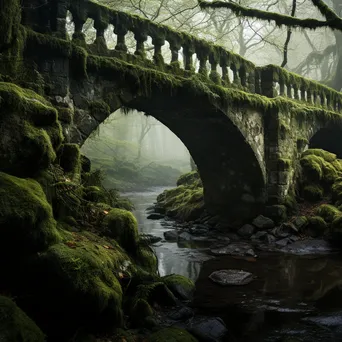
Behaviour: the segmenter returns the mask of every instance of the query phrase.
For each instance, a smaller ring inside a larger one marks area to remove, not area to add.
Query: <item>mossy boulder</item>
[[[308,149],[301,155],[305,157],[306,156],[312,155],[320,157],[325,160],[325,161],[330,163],[336,160],[336,154],[331,153],[327,151],[320,149]]]
[[[325,221],[329,223],[333,222],[334,218],[338,215],[342,215],[342,214],[335,206],[327,204],[324,204],[315,209],[315,215],[318,216],[322,217]]]
[[[303,192],[302,192],[304,199],[305,199],[311,202],[316,202],[322,199],[323,197],[323,188],[318,185],[307,185],[303,188]]]
[[[42,251],[52,244],[60,241],[60,237],[56,227],[56,222],[53,217],[52,209],[47,201],[44,193],[39,183],[31,179],[22,179],[0,172],[0,214],[0,253],[4,253],[15,246],[16,253],[22,254],[26,254]]]
[[[57,112],[45,99],[30,90],[21,88],[13,84],[0,82],[0,96],[2,100],[0,104],[0,170],[17,176],[28,177],[34,176],[37,172],[47,168],[56,158],[55,149],[63,139],[60,125],[57,121]]]
[[[330,230],[331,240],[335,245],[342,246],[342,215],[336,215],[331,225]]]
[[[183,300],[188,300],[192,299],[193,294],[195,290],[195,284],[189,279],[183,276],[175,274],[174,274],[163,277],[162,280],[176,297]]]
[[[106,203],[108,198],[107,197],[107,196],[103,189],[97,186],[89,186],[84,188],[84,198],[85,200],[97,203]]]
[[[198,340],[185,330],[178,328],[164,328],[150,335],[147,340],[149,342],[197,342]]]
[[[315,237],[316,237],[324,235],[327,230],[328,226],[324,219],[322,217],[318,216],[313,216],[308,218],[308,224],[306,228],[310,236]]]
[[[308,155],[301,158],[300,163],[302,167],[304,175],[309,181],[318,182],[322,179],[323,173],[321,165],[323,159],[314,155]]]
[[[180,176],[177,181],[177,186],[184,185],[192,185],[199,181],[201,181],[199,174],[197,171],[193,171],[188,173],[187,173]]]
[[[140,298],[135,301],[131,310],[131,317],[132,321],[135,326],[144,326],[146,323],[146,318],[152,316],[153,316],[154,312],[152,308],[148,302],[144,299]]]
[[[135,253],[135,260],[137,264],[137,265],[141,266],[145,270],[153,274],[157,272],[158,265],[158,261],[156,256],[150,246],[149,246],[144,242],[139,242],[139,244]]]
[[[0,296],[0,341],[9,342],[44,342],[45,340],[44,334],[42,332],[38,327],[10,298]]]
[[[133,253],[136,251],[138,240],[138,228],[137,221],[133,214],[126,210],[115,208],[110,211],[106,216],[103,221],[102,228],[102,233],[107,236],[113,238],[127,251]]]
[[[71,330],[84,326],[99,326],[104,329],[110,329],[122,326],[123,319],[122,304],[122,289],[119,281],[122,276],[122,272],[127,272],[134,275],[135,269],[130,258],[115,241],[102,238],[90,233],[75,233],[63,232],[64,238],[64,243],[55,244],[32,260],[29,271],[31,277],[28,286],[35,299],[37,310],[41,312],[50,312],[52,307],[54,314],[43,324],[53,331],[59,326],[64,329]],[[39,317],[43,322],[45,317]]]

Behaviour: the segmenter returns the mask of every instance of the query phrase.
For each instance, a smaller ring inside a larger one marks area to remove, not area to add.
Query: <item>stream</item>
[[[342,256],[336,253],[307,255],[300,255],[260,251],[256,260],[238,259],[227,256],[213,257],[209,255],[207,246],[197,247],[163,240],[153,246],[156,252],[159,262],[159,271],[161,276],[173,273],[184,275],[196,281],[196,291],[193,304],[201,314],[222,318],[226,324],[229,331],[229,341],[242,341],[319,342],[342,341]],[[151,220],[147,219],[146,209],[154,204],[157,196],[166,188],[160,187],[144,192],[133,192],[123,194],[135,204],[134,214],[138,220],[140,233],[149,234],[163,238],[163,232],[175,228],[177,224],[173,221],[163,220]],[[212,282],[208,277],[214,270],[229,269],[240,269],[253,273],[255,279],[250,285],[222,287]]]

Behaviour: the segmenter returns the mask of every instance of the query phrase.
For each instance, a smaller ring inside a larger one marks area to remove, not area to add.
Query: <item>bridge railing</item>
[[[238,55],[210,42],[156,23],[138,16],[111,9],[90,0],[58,0],[53,2],[50,15],[51,19],[50,30],[55,31],[54,34],[62,38],[66,39],[66,19],[69,10],[71,14],[75,29],[72,39],[76,44],[86,45],[85,36],[83,32],[83,26],[89,18],[93,19],[96,32],[96,38],[94,44],[97,48],[95,53],[106,56],[113,55],[107,46],[105,38],[105,31],[111,27],[117,38],[115,49],[120,55],[128,53],[126,38],[129,32],[133,33],[136,44],[134,55],[143,60],[147,57],[145,49],[148,37],[152,37],[153,53],[153,60],[157,67],[168,65],[181,71],[180,55],[182,56],[184,68],[183,73],[185,77],[197,73],[210,79],[217,84],[227,87],[235,86],[248,92],[260,94],[269,97],[282,96],[312,105],[324,107],[338,112],[342,112],[342,93],[336,91],[319,83],[289,72],[283,68],[273,65],[262,67],[257,67],[251,62]],[[162,48],[168,42],[171,55],[171,63],[165,63],[162,53]]]

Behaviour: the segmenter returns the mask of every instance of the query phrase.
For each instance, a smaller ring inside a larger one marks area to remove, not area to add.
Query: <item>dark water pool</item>
[[[192,248],[172,242],[162,241],[154,247],[159,260],[159,270],[161,275],[176,273],[184,275],[196,281],[196,291],[193,305],[202,313],[223,318],[230,332],[229,341],[270,341],[293,342],[297,341],[308,342],[316,342],[342,341],[342,256],[337,254],[329,255],[300,255],[260,252],[258,258],[254,261],[224,257],[213,258],[207,254],[207,248]],[[175,223],[171,221],[157,220],[148,220],[146,210],[155,200],[158,194],[162,192],[165,188],[155,188],[146,192],[125,193],[125,195],[132,200],[136,208],[134,213],[138,220],[140,232],[163,237],[163,232],[174,228]],[[213,271],[226,268],[239,269],[251,272],[255,275],[255,280],[247,286],[221,287],[207,278]]]

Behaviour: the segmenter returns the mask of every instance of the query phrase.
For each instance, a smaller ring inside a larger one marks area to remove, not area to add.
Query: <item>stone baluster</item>
[[[94,27],[96,30],[96,38],[94,44],[97,45],[99,52],[103,52],[107,51],[107,46],[106,41],[104,35],[105,30],[107,29],[109,24],[101,19],[102,18],[95,18],[94,21]]]
[[[168,40],[170,45],[171,57],[171,65],[174,67],[178,68],[180,67],[179,58],[179,51],[181,48],[181,42],[174,39],[169,38]]]
[[[280,78],[279,81],[279,95],[281,96],[285,96],[285,83],[283,78]]]
[[[313,103],[312,98],[312,93],[310,88],[308,88],[307,93],[307,97],[306,101],[310,104],[311,104]]]
[[[248,89],[251,91],[249,92],[255,93],[256,89],[255,86],[255,71],[253,70],[248,73],[247,83]]]
[[[306,89],[305,85],[302,84],[300,87],[300,95],[301,101],[307,101],[306,96]]]
[[[318,103],[318,95],[316,91],[313,91],[313,105],[317,105]]]
[[[294,92],[294,99],[299,100],[299,89],[297,84],[295,82],[293,86]]]
[[[128,32],[128,30],[126,26],[120,23],[116,24],[115,27],[114,32],[117,36],[117,43],[115,49],[115,50],[125,52],[127,52],[128,49],[126,43],[125,37]]]
[[[258,94],[262,94],[261,85],[261,81],[260,68],[257,68],[255,71],[255,93]]]
[[[330,109],[332,109],[332,101],[331,96],[328,92],[326,95],[326,107]]]
[[[214,83],[219,84],[221,83],[221,80],[219,75],[217,71],[217,68],[219,60],[219,55],[214,50],[209,56],[209,62],[211,66],[211,69],[209,77]]]
[[[193,66],[193,59],[194,49],[192,45],[190,44],[185,44],[183,47],[184,60],[184,64],[185,70],[192,71],[193,71],[194,67]]]
[[[291,83],[287,83],[286,86],[287,87],[286,96],[291,99],[292,99],[292,87]]]
[[[208,56],[209,54],[207,50],[202,48],[200,48],[196,50],[197,57],[199,61],[199,69],[198,73],[206,77],[208,77],[208,75],[207,62],[209,57]]]
[[[146,57],[145,46],[145,42],[146,42],[148,37],[147,33],[141,30],[137,30],[134,34],[134,37],[136,41],[136,50],[134,54],[138,56],[140,56],[144,58]]]
[[[162,55],[162,47],[165,43],[165,37],[161,36],[155,36],[153,37],[152,38],[152,43],[154,46],[154,54],[153,58],[156,65],[163,65],[164,63],[164,59]]]
[[[241,86],[241,84],[238,72],[238,67],[233,63],[232,62],[230,69],[231,67],[231,69],[233,73],[233,83],[239,86],[240,84]]]
[[[85,45],[85,35],[83,32],[83,26],[86,21],[86,19],[85,18],[81,18],[73,13],[72,14],[73,20],[75,28],[74,34],[73,34],[72,38],[74,42],[80,45]]]
[[[325,106],[326,101],[324,92],[320,92],[320,104],[321,106]]]
[[[222,70],[222,80],[223,84],[228,85],[232,82],[231,81],[229,77],[229,70],[228,68],[230,64],[229,60],[229,56],[227,52],[225,51],[222,52],[220,59],[220,66]]]
[[[276,97],[277,95],[277,91],[275,87],[276,82],[279,81],[279,77],[272,66],[269,67],[261,68],[261,85],[262,95],[269,97]]]
[[[238,70],[238,72],[240,80],[242,86],[245,87],[247,86],[247,77],[246,68],[242,65]]]
[[[338,99],[337,102],[337,110],[338,112],[342,112],[342,99]]]
[[[54,23],[54,19],[51,24],[53,26],[52,29],[56,32],[56,36],[62,39],[67,39],[66,22],[68,5],[66,0],[59,0],[57,4],[56,5],[56,16],[55,21]]]

